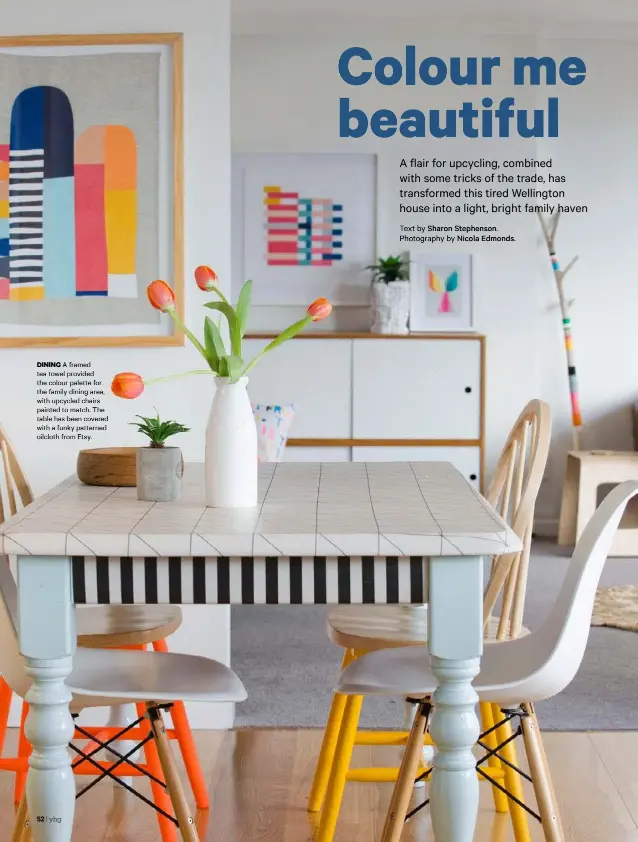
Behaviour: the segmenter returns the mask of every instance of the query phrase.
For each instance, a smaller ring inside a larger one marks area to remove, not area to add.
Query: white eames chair
[[[548,457],[551,434],[551,410],[544,401],[533,399],[524,407],[508,435],[487,491],[487,501],[522,540],[524,549],[517,554],[494,557],[483,600],[485,642],[517,637],[527,633],[523,619],[534,508]],[[317,842],[333,842],[346,783],[352,781],[381,782],[395,779],[399,769],[386,766],[367,768],[359,767],[351,763],[354,745],[406,745],[415,708],[411,700],[406,702],[408,724],[405,731],[369,731],[358,727],[363,697],[335,693],[323,737],[308,802],[309,814],[321,812],[317,827]],[[403,605],[336,606],[326,617],[329,638],[345,650],[343,666],[369,652],[392,648],[427,644],[427,606]],[[515,842],[531,842],[526,812],[521,803],[524,798],[521,777],[512,770],[517,761],[514,743],[507,743],[503,749],[504,763],[492,755],[490,762],[496,782],[493,789],[494,806],[497,812],[510,814]],[[510,730],[508,722],[494,731],[495,714],[499,719],[497,706],[485,701],[480,707],[479,715],[484,731],[488,732],[488,743],[505,742]],[[432,748],[428,734],[423,756],[425,767],[431,763]],[[500,596],[500,616],[493,615]]]
[[[229,668],[219,662],[200,656],[137,650],[103,650],[78,647],[74,655],[74,667],[65,684],[73,695],[70,707],[74,716],[86,708],[130,703],[142,705],[144,724],[147,730],[147,740],[154,739],[166,783],[165,787],[175,814],[173,820],[185,842],[198,842],[198,836],[175,765],[161,712],[179,700],[197,702],[240,702],[246,698],[246,691],[238,676]],[[17,588],[11,572],[8,557],[0,555],[0,671],[13,691],[24,699],[29,690],[31,683],[18,648],[17,629]],[[12,842],[25,842],[30,836],[26,800],[23,796],[18,809]],[[28,787],[32,811],[37,814],[39,793],[37,783]],[[134,751],[124,757],[111,748],[123,765]],[[71,745],[87,763],[91,758]],[[52,724],[59,727],[57,717]]]
[[[519,718],[544,835],[548,842],[563,842],[564,838],[552,783],[533,704],[557,695],[572,681],[581,663],[587,643],[597,585],[607,556],[627,502],[638,493],[638,482],[630,481],[617,486],[603,501],[590,520],[577,543],[565,578],[549,617],[539,629],[525,636],[486,645],[481,661],[481,670],[473,684],[479,699],[499,703],[505,717]],[[406,816],[431,706],[431,700],[438,683],[429,666],[429,655],[426,645],[379,650],[362,656],[342,671],[336,688],[339,693],[347,695],[368,695],[411,696],[422,700],[407,746],[384,827],[383,842],[394,842],[399,839]],[[478,761],[477,770],[485,779],[490,777]],[[437,776],[435,759],[434,770],[429,770],[421,777]],[[478,746],[487,748],[482,736]]]

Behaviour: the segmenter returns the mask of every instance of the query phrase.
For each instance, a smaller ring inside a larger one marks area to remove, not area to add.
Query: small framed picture
[[[410,330],[428,332],[469,331],[473,330],[473,300],[472,259],[470,254],[420,254],[410,253],[411,304],[410,311]]]

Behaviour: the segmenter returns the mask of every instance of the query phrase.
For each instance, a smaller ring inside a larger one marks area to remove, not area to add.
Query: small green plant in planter
[[[171,436],[189,431],[189,428],[173,420],[162,421],[157,411],[156,417],[135,416],[140,420],[129,423],[149,439],[149,446],[137,449],[137,499],[153,502],[168,502],[176,500],[179,496],[183,471],[183,461],[180,448],[175,446],[166,447],[166,442]]]
[[[371,332],[375,333],[390,334],[408,334],[408,322],[410,306],[409,257],[402,255],[390,256],[383,258],[378,258],[375,264],[366,267],[372,274]]]
[[[136,416],[141,421],[135,422],[130,422],[132,426],[136,426],[139,432],[148,437],[150,441],[150,447],[155,448],[164,447],[167,439],[172,436],[179,433],[190,432],[189,428],[175,421],[161,421],[159,414],[158,412],[155,418],[140,416]]]
[[[376,263],[365,268],[373,272],[372,283],[383,283],[387,284],[399,281],[407,281],[409,278],[409,260],[401,255],[384,258],[378,258]]]

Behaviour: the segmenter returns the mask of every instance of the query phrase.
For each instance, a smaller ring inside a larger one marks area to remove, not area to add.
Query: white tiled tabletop
[[[262,464],[259,470],[259,505],[249,509],[205,508],[203,464],[186,464],[181,499],[172,503],[138,502],[135,489],[85,486],[72,476],[0,526],[1,551],[8,554],[80,556],[452,556],[501,554],[521,550],[521,541],[451,464],[438,462],[296,463]]]

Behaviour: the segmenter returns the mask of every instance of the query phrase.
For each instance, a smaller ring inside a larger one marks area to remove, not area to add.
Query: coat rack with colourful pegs
[[[556,283],[562,320],[568,375],[572,420],[572,438],[574,450],[579,450],[579,435],[582,422],[580,407],[577,376],[574,355],[570,313],[574,300],[565,298],[564,279],[566,275],[576,262],[578,257],[574,257],[565,268],[561,270],[555,249],[555,237],[560,216],[560,212],[556,212],[547,221],[539,211],[538,215],[549,255]]]

